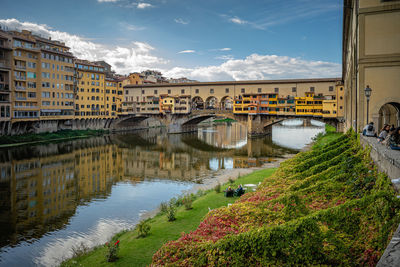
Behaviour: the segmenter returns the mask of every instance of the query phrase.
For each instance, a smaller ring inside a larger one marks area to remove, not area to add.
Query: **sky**
[[[163,0],[37,0],[1,0],[0,25],[4,28],[11,30],[27,29],[42,36],[65,42],[77,58],[91,60],[104,60],[110,64],[117,73],[124,74],[151,69],[159,70],[167,77],[179,78],[184,77],[201,81],[223,81],[269,79],[341,77],[342,0]]]

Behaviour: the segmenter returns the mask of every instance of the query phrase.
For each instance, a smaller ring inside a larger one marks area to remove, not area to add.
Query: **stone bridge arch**
[[[200,97],[200,96],[196,96],[192,98],[191,105],[192,110],[201,110],[205,109],[205,104],[203,98]]]
[[[206,109],[210,109],[214,110],[218,109],[218,99],[214,96],[210,96],[206,99],[205,106]]]
[[[233,101],[234,101],[232,97],[227,95],[222,98],[221,97],[220,105],[220,109],[223,110],[231,110],[232,112],[233,108]]]
[[[400,124],[400,96],[392,96],[390,97],[382,98],[374,104],[375,105],[370,106],[371,110],[370,113],[372,116],[371,120],[375,123],[377,129],[381,129],[385,123],[389,124],[393,124],[398,127]],[[365,120],[362,124],[366,124]],[[372,96],[371,99],[372,101]]]

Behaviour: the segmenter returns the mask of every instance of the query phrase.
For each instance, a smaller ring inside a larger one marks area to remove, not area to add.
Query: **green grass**
[[[227,118],[223,119],[217,119],[212,122],[219,123],[234,122],[236,122],[236,120],[230,118]]]
[[[229,185],[234,188],[241,184],[249,184],[247,183],[257,184],[273,173],[276,169],[264,169],[236,179],[233,184],[227,183],[221,187],[221,193],[217,193],[213,190],[208,190],[205,195],[199,197],[193,203],[193,209],[187,210],[182,206],[178,208],[175,221],[168,222],[165,214],[159,214],[149,220],[151,227],[150,234],[144,238],[137,238],[137,230],[130,231],[117,235],[113,240],[120,239],[120,244],[119,259],[113,263],[106,262],[105,257],[106,250],[104,246],[95,249],[87,254],[77,258],[65,262],[60,266],[145,266],[151,263],[153,254],[165,243],[171,240],[175,240],[180,237],[182,232],[189,232],[195,230],[209,210],[224,206],[230,203],[234,203],[237,198],[225,198],[223,192]]]
[[[332,125],[325,124],[325,133],[319,133],[315,139],[315,143],[313,146],[313,148],[320,148],[338,138],[343,134],[336,131],[335,127],[331,126]]]

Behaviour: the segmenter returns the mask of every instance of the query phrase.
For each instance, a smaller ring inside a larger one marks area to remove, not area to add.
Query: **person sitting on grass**
[[[229,186],[225,191],[225,197],[233,197],[234,195],[234,190]]]
[[[235,191],[235,196],[238,196],[239,197],[245,193],[245,191],[242,186],[241,183]]]
[[[400,150],[400,127],[398,127],[391,135],[388,140],[388,145],[391,149],[396,150]]]

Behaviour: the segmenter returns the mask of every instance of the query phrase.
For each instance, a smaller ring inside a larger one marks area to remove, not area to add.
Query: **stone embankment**
[[[370,155],[379,170],[386,173],[393,183],[398,191],[400,188],[400,151],[392,150],[378,142],[376,138],[370,137],[361,136],[360,139],[361,144],[365,147],[367,146],[371,147]],[[376,267],[400,266],[400,224],[379,261]]]

